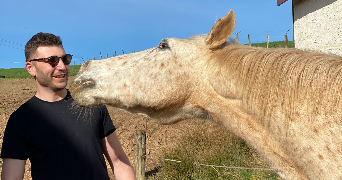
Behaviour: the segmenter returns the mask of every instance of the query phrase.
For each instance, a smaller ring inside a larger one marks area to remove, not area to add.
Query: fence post
[[[240,43],[239,42],[239,40],[238,33],[235,34],[236,38],[236,42]]]
[[[248,40],[249,44],[248,42],[249,46],[251,46],[250,35],[248,33]]]
[[[146,152],[146,133],[143,131],[137,131],[135,135],[136,141],[136,147],[135,166],[135,170],[136,180],[145,180],[145,170]]]
[[[269,47],[269,35],[267,33],[266,37],[267,35],[266,39],[267,37],[267,45],[266,43],[268,49]]]
[[[288,39],[287,35],[284,35],[285,41],[285,48],[288,48]]]

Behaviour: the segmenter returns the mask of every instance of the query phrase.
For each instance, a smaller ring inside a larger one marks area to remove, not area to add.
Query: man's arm
[[[113,171],[116,180],[134,180],[135,178],[134,172],[132,167],[127,156],[124,151],[118,138],[115,132],[113,132],[113,133],[106,137],[102,139],[101,140],[101,144],[102,150],[106,157]]]
[[[4,158],[3,161],[1,176],[1,179],[4,180],[23,180],[24,176],[25,169],[25,165],[26,161],[24,160],[14,159],[8,158]]]

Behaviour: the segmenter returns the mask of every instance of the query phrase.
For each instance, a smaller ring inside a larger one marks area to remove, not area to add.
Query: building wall
[[[327,53],[337,54],[342,56],[342,0],[293,0],[294,36],[295,47],[299,49],[306,49],[320,51]]]

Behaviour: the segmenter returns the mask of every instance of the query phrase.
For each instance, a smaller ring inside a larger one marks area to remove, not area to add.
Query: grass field
[[[269,48],[285,48],[285,42],[283,41],[273,41],[275,42],[270,42],[269,44]],[[254,43],[250,46],[257,47],[262,47],[266,48],[267,45],[265,41],[264,43]],[[288,41],[288,48],[294,48],[294,44],[293,41]]]
[[[260,158],[256,152],[248,147],[241,139],[234,137],[228,133],[227,133],[225,129],[217,129],[213,132],[208,133],[205,128],[193,134],[189,134],[180,141],[174,149],[165,153],[163,158],[181,161],[177,163],[170,161],[165,161],[164,166],[158,174],[153,179],[177,180],[184,179],[190,180],[207,179],[223,180],[227,179],[242,180],[259,179],[276,180],[280,179],[274,171],[270,170],[268,165],[263,161]],[[252,169],[254,168],[261,168],[259,169]]]
[[[5,76],[5,78],[32,78],[32,76],[27,72],[25,68],[12,68],[10,69],[0,69],[0,76]],[[70,76],[75,76],[77,73],[81,65],[71,65],[70,68]]]

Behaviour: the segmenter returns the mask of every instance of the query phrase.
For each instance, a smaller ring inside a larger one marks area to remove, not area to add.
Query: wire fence
[[[211,167],[222,168],[231,169],[235,169],[252,170],[269,171],[276,171],[276,169],[270,168],[262,168],[254,167],[256,168],[242,167],[230,166],[214,165],[199,163],[194,162],[193,164],[195,165]],[[167,161],[179,163],[182,163],[182,161],[170,159],[163,158],[150,156],[148,155],[144,156],[147,158],[156,159],[163,161]]]
[[[117,51],[114,51],[114,54],[111,56],[108,55],[108,52],[106,55],[102,55],[101,52],[99,55],[91,57],[85,57],[73,54],[73,59],[71,64],[76,65],[80,65],[86,61],[90,60],[101,59],[106,58],[113,57],[117,56]],[[24,50],[25,45],[24,44],[13,41],[6,39],[0,39],[0,46],[6,47],[7,48],[14,49],[22,51],[24,51]],[[0,62],[0,64],[14,64],[23,63],[25,62],[11,61],[3,61],[5,62]],[[269,48],[269,42],[270,38],[269,34],[266,34],[266,48]],[[285,46],[285,48],[288,48],[288,43],[287,32],[284,36]],[[239,33],[236,33],[235,35],[235,39],[238,43],[240,38],[239,36]],[[248,36],[248,45],[251,46],[251,41],[249,33]],[[124,50],[120,49],[122,50],[120,50],[122,54],[125,54]],[[135,54],[135,50],[131,52]]]
[[[0,46],[8,48],[13,49],[19,50],[23,52],[24,50],[25,45],[22,44],[17,42],[5,39],[0,39]],[[95,56],[94,56],[90,58],[88,56],[88,58],[76,55],[73,55],[73,59],[71,64],[76,65],[80,65],[86,61],[93,59],[95,59]],[[5,62],[0,62],[0,64],[15,64],[24,63],[24,61],[20,62],[16,61],[3,61]],[[100,57],[96,58],[98,59],[102,59],[102,57],[100,53]],[[108,59],[108,55],[107,53],[107,57]],[[115,54],[116,56],[116,51]]]

